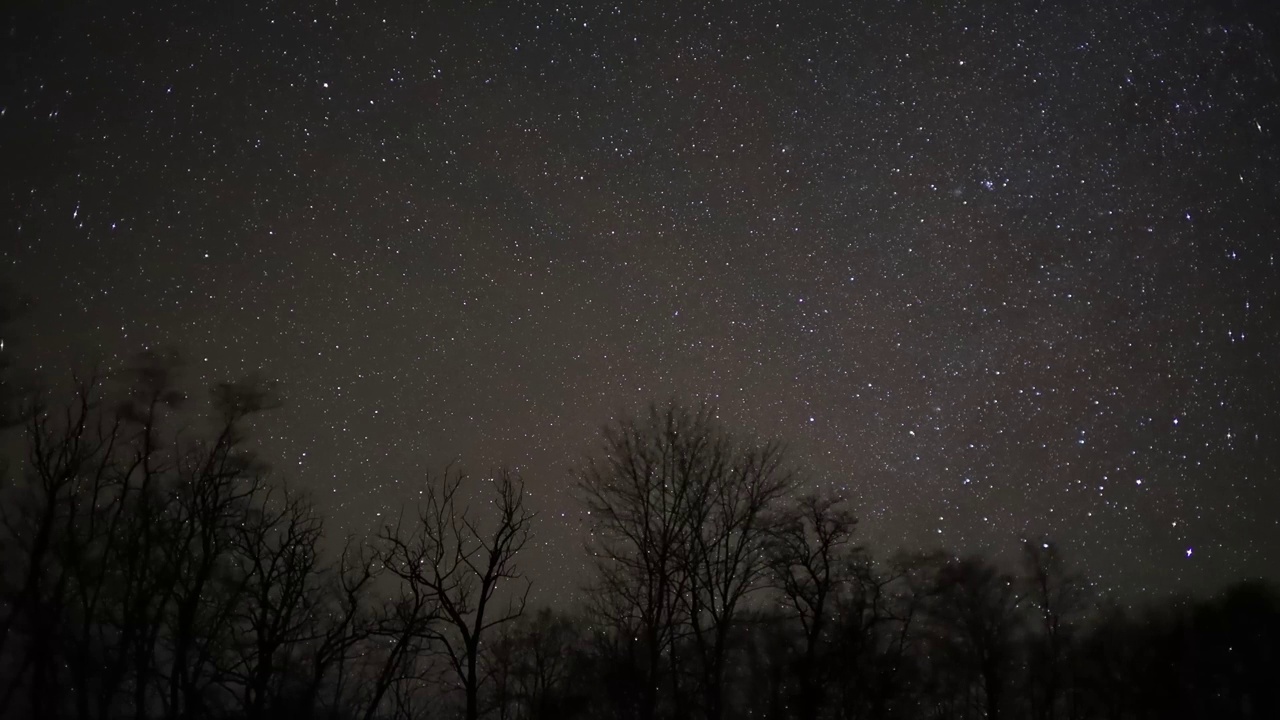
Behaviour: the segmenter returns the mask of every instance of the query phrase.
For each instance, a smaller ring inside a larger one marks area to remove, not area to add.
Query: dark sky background
[[[564,470],[597,446],[598,427],[619,412],[674,395],[713,400],[730,426],[787,440],[814,486],[837,486],[857,495],[864,541],[879,551],[934,546],[1008,554],[1023,535],[1049,533],[1106,589],[1128,595],[1207,590],[1244,575],[1280,576],[1280,143],[1280,18],[1272,3],[1171,0],[1056,2],[820,2],[556,4],[361,2],[20,2],[6,13],[0,122],[3,275],[34,301],[7,350],[61,379],[74,362],[117,362],[148,346],[185,348],[193,384],[259,371],[281,380],[289,404],[259,425],[259,437],[280,475],[315,492],[335,534],[362,531],[397,514],[428,470],[456,458],[475,473],[502,461],[521,468],[540,516],[526,565],[542,601],[569,600],[585,577],[581,518]]]

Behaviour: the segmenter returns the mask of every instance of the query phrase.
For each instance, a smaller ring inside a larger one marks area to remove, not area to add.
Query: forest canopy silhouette
[[[1280,0],[576,2],[17,2],[0,2],[0,59],[0,720],[1280,720]]]
[[[5,367],[6,449],[4,469],[0,625],[0,716],[18,718],[292,718],[359,719],[742,718],[1271,718],[1280,711],[1274,680],[1280,670],[1280,595],[1263,582],[1241,582],[1210,598],[1170,600],[1134,609],[1102,596],[1049,539],[1026,538],[1017,567],[943,551],[880,554],[859,543],[856,508],[847,499],[806,489],[803,462],[777,440],[757,440],[724,426],[710,407],[670,401],[608,423],[599,446],[569,473],[577,497],[593,521],[587,552],[595,570],[580,607],[548,607],[518,563],[534,527],[519,474],[503,467],[478,478],[453,465],[419,480],[400,517],[367,537],[331,538],[311,499],[271,473],[269,461],[252,452],[250,426],[265,423],[278,400],[274,385],[254,378],[212,385],[202,418],[179,388],[181,361],[175,353],[150,351],[115,372],[74,378],[68,386],[19,391]]]

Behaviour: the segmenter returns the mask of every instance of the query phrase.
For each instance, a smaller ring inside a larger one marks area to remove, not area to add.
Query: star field
[[[256,370],[281,380],[288,405],[260,423],[259,438],[279,473],[314,492],[338,533],[360,532],[399,512],[425,471],[457,458],[476,474],[503,461],[523,471],[540,517],[526,565],[544,599],[571,597],[584,576],[583,523],[564,470],[597,446],[597,428],[616,413],[673,395],[712,400],[730,426],[786,439],[813,484],[842,487],[857,497],[863,541],[878,550],[935,546],[1005,552],[1028,534],[1051,534],[1105,588],[1122,593],[1206,588],[1280,567],[1279,412],[1280,16],[1265,3],[1139,2],[763,3],[701,7],[388,3],[104,4],[12,11],[0,114],[5,275],[34,302],[18,329],[23,357],[54,375],[90,358],[116,361],[158,343],[184,348],[193,385]]]

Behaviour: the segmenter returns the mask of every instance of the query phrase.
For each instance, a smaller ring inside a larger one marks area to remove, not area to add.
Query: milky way
[[[839,486],[857,498],[863,540],[878,551],[936,546],[1001,554],[1032,533],[1052,536],[1105,588],[1122,594],[1202,589],[1280,568],[1280,387],[1280,242],[1280,20],[1268,3],[1144,2],[760,3],[663,10],[657,2],[595,7],[444,7],[444,3],[69,3],[10,12],[0,124],[5,275],[34,301],[11,346],[55,377],[88,358],[116,362],[149,345],[183,347],[193,385],[257,370],[280,379],[289,402],[257,431],[279,474],[315,492],[335,533],[360,532],[398,513],[427,470],[456,459],[478,475],[499,462],[521,468],[539,512],[538,545],[524,561],[544,600],[570,598],[585,577],[581,513],[567,486],[566,467],[597,448],[597,428],[616,413],[672,396],[713,401],[729,426],[786,440],[813,485]]]

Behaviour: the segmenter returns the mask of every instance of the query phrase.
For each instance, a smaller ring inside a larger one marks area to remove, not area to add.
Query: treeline
[[[0,521],[0,718],[302,718],[356,720],[466,717],[511,720],[566,718],[672,719],[785,718],[1280,718],[1280,597],[1262,582],[1235,585],[1216,597],[1131,611],[1100,596],[1050,541],[1028,539],[1017,567],[940,552],[875,557],[857,542],[855,511],[842,498],[807,491],[802,469],[780,444],[731,433],[706,409],[670,403],[608,424],[601,445],[571,472],[576,495],[591,524],[588,550],[595,571],[579,608],[539,607],[516,563],[533,527],[520,477],[502,468],[474,480],[452,467],[421,481],[402,518],[366,538],[330,538],[309,496],[276,479],[249,448],[250,427],[277,403],[272,385],[252,379],[213,386],[203,421],[187,408],[173,355],[148,354],[106,379],[81,379],[63,394],[26,393],[11,420]]]

